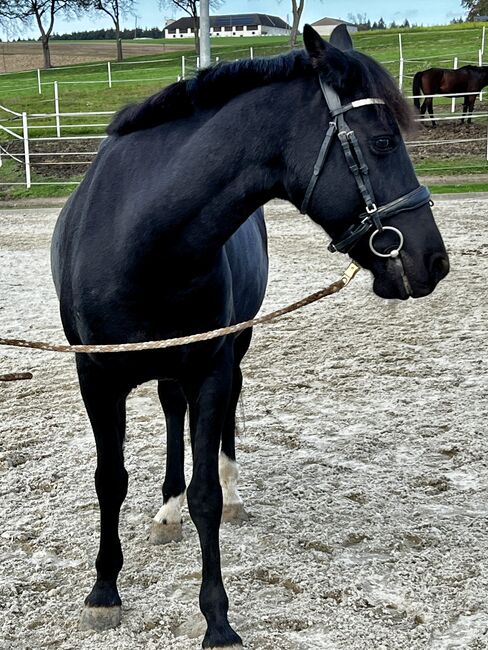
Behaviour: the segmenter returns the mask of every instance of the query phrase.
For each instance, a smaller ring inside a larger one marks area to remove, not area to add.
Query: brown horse
[[[483,89],[488,83],[488,66],[479,66],[467,65],[457,69],[431,68],[416,73],[413,80],[413,86],[414,104],[423,116],[427,109],[431,119],[432,127],[436,126],[433,111],[433,99],[431,95],[440,94],[448,95],[450,94],[465,93],[463,105],[463,117],[461,121],[464,122],[464,116],[468,112],[467,123],[471,123],[471,118],[477,93]],[[421,106],[419,96],[421,92],[426,96]]]

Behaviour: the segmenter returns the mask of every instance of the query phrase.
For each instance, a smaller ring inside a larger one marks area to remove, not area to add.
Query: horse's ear
[[[330,44],[342,51],[345,51],[353,49],[353,43],[347,28],[346,24],[340,24],[333,30],[330,39]]]
[[[341,52],[338,48],[323,40],[321,37],[310,25],[306,24],[303,30],[303,38],[305,47],[313,66],[322,72],[326,78],[326,82],[331,84],[334,88],[341,88],[345,84],[350,66],[346,55]]]
[[[312,62],[318,61],[323,55],[326,49],[327,44],[310,24],[304,24],[303,37],[304,44]]]

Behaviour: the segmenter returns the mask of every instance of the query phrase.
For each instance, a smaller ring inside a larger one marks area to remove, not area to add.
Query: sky
[[[313,22],[325,16],[347,20],[349,15],[366,14],[372,22],[382,17],[386,23],[403,22],[406,18],[412,23],[428,25],[449,23],[452,19],[463,16],[460,0],[411,0],[407,2],[396,0],[387,1],[383,0],[305,0],[305,7],[302,18],[301,26],[307,22]],[[259,12],[279,16],[286,20],[288,15],[291,21],[291,0],[227,0],[216,13],[223,14]],[[143,27],[164,26],[167,18],[177,18],[183,15],[181,11],[168,9],[160,9],[158,0],[140,0],[137,4],[137,25]],[[95,18],[83,18],[70,21],[58,16],[55,25],[55,33],[65,33],[112,26],[110,19],[101,14]],[[122,21],[122,27],[133,28],[135,24],[135,17],[129,16]],[[26,31],[25,36],[38,36],[36,29]]]

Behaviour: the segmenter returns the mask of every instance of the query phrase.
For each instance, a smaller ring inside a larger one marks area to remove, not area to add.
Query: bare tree
[[[298,29],[300,21],[304,8],[305,0],[292,0],[292,14],[293,18],[292,23],[292,27],[290,35],[290,48],[296,47],[296,43],[297,39]]]
[[[67,11],[73,4],[73,0],[0,0],[0,19],[6,19],[10,21],[16,21],[21,24],[27,25],[35,21],[40,32],[44,62],[44,68],[52,68],[49,41],[53,31],[56,14],[61,11]]]
[[[183,11],[192,18],[195,46],[195,50],[198,55],[199,51],[199,34],[198,36],[199,28],[199,0],[160,0],[160,7],[169,8],[173,8],[175,7]],[[210,0],[210,7],[213,9],[217,9],[221,7],[223,3],[223,0]]]
[[[123,53],[120,32],[121,16],[135,15],[135,8],[138,0],[70,0],[75,3],[79,11],[86,10],[90,10],[101,11],[110,17],[113,23],[114,27],[116,42],[117,61],[123,60]]]

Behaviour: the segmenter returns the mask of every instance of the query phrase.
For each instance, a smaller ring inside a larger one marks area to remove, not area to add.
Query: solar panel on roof
[[[257,23],[255,14],[237,14],[235,15],[214,16],[213,18],[215,26],[226,26],[230,25],[235,26],[242,26]]]

